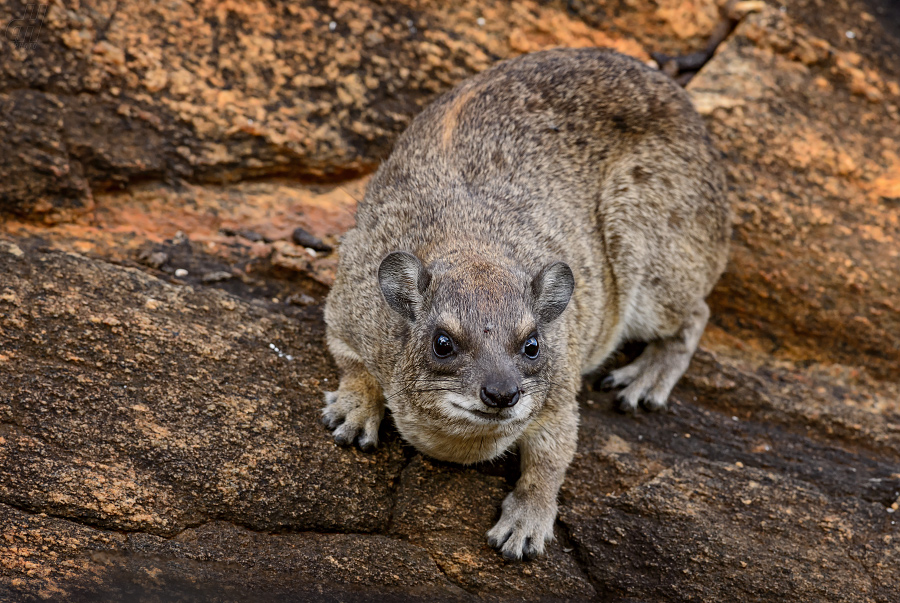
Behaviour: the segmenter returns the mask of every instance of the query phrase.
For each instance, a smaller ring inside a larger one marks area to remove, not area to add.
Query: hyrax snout
[[[557,494],[576,447],[578,416],[576,398],[582,374],[595,369],[625,340],[648,341],[645,351],[632,364],[611,373],[606,384],[622,388],[617,401],[623,410],[663,408],[673,386],[686,369],[710,314],[704,301],[725,266],[731,219],[723,193],[723,175],[703,124],[683,91],[664,75],[616,52],[594,49],[537,52],[506,61],[466,81],[425,109],[398,141],[393,152],[372,179],[357,214],[357,225],[342,240],[338,273],[326,305],[327,341],[342,374],[338,390],[327,394],[323,417],[338,443],[374,448],[385,408],[390,408],[398,431],[412,445],[434,458],[462,463],[492,459],[515,447],[521,459],[521,476],[487,539],[508,558],[535,557],[553,536]]]

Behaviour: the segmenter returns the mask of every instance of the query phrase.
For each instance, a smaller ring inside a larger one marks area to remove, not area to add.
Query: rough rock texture
[[[561,493],[557,538],[544,558],[523,565],[504,562],[483,540],[517,475],[516,458],[465,468],[433,461],[404,446],[388,424],[375,454],[337,448],[316,421],[322,393],[338,375],[323,346],[322,299],[333,274],[335,255],[299,247],[290,236],[298,226],[333,246],[350,224],[365,178],[305,186],[276,174],[334,179],[371,170],[416,109],[439,91],[497,58],[556,44],[613,44],[638,56],[697,50],[716,25],[717,2],[701,0],[616,0],[597,3],[363,3],[53,4],[38,46],[0,53],[0,183],[0,222],[0,600],[470,601],[541,600],[666,601],[897,601],[900,590],[900,269],[900,28],[900,11],[883,0],[796,0],[779,7],[741,1],[742,22],[687,87],[724,154],[736,217],[732,262],[712,298],[713,321],[666,414],[629,416],[613,413],[610,396],[584,386],[578,454]],[[3,14],[23,14],[21,4],[2,2]],[[638,352],[629,345],[614,362]]]
[[[227,523],[215,522],[191,528],[168,540],[145,533],[124,534],[93,529],[57,518],[30,515],[5,506],[0,509],[0,524],[12,543],[1,552],[3,563],[20,568],[42,586],[29,594],[38,599],[87,601],[106,600],[192,601],[213,599],[258,601],[297,600],[345,601],[466,600],[465,592],[449,583],[422,549],[377,535],[325,534],[304,533],[272,535],[253,532]],[[17,600],[23,593],[18,584],[24,581],[15,579],[0,588],[3,600]],[[27,560],[36,557],[36,550],[51,551],[52,562],[36,564]]]
[[[718,146],[725,151],[737,222],[731,264],[713,300],[721,326],[746,338],[769,338],[769,348],[804,358],[863,364],[876,375],[895,380],[900,362],[900,139],[900,70],[878,71],[875,61],[816,35],[776,10],[750,16],[689,87],[700,111],[708,116]],[[895,65],[900,65],[897,53],[888,55]],[[897,32],[893,41],[900,52]]]
[[[371,171],[415,113],[436,94],[503,57],[555,45],[610,45],[649,61],[649,56],[636,40],[619,32],[609,36],[610,28],[641,15],[644,7],[622,2],[607,8],[620,15],[611,24],[595,17],[593,26],[574,17],[562,1],[545,6],[534,2],[404,2],[344,1],[322,2],[154,2],[100,0],[80,3],[51,3],[36,40],[14,33],[0,38],[0,208],[26,214],[47,214],[54,221],[71,214],[59,208],[91,208],[94,190],[149,178],[219,181],[282,173],[305,178],[332,180]],[[676,39],[666,47],[688,48],[664,18],[653,25],[661,40]],[[25,2],[2,0],[0,11],[9,20],[26,16]]]
[[[260,530],[277,530],[300,524],[310,529],[370,532],[385,528],[389,519],[392,483],[398,476],[403,456],[386,449],[355,461],[323,439],[304,436],[303,426],[316,423],[322,379],[336,378],[332,368],[323,359],[321,325],[313,309],[290,318],[245,305],[218,291],[195,293],[188,288],[165,285],[137,270],[114,270],[76,256],[34,253],[15,256],[7,245],[3,260],[4,348],[0,411],[7,434],[0,458],[0,499],[10,504],[120,530],[170,535],[207,519],[222,518]]]

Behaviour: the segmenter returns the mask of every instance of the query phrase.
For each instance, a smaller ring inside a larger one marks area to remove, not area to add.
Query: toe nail
[[[370,437],[363,433],[361,433],[355,440],[356,444],[362,451],[367,452],[373,451],[377,447],[377,442]]]
[[[607,391],[613,388],[615,384],[615,379],[611,376],[607,376],[601,381],[599,386],[601,390]]]
[[[341,434],[339,435],[335,435],[334,439],[336,443],[342,446],[348,446],[352,444],[354,439],[352,435],[349,436],[345,434]]]

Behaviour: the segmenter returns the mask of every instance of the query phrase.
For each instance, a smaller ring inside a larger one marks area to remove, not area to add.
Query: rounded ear
[[[415,320],[417,312],[422,309],[423,295],[431,279],[430,275],[417,257],[407,252],[397,251],[389,254],[382,260],[378,270],[378,281],[385,300],[392,309],[411,321]]]
[[[544,267],[532,281],[532,291],[534,299],[534,311],[541,323],[548,323],[560,316],[567,306],[575,287],[573,272],[565,262],[556,262]]]

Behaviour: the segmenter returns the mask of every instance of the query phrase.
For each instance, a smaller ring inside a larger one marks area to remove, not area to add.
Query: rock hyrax
[[[434,458],[466,464],[496,458],[515,446],[521,461],[521,478],[503,502],[500,521],[487,533],[489,543],[514,560],[540,554],[553,535],[557,494],[576,448],[580,376],[597,368],[626,339],[650,342],[634,363],[610,373],[606,385],[624,387],[618,397],[621,409],[662,409],[673,386],[687,368],[710,313],[705,299],[725,266],[731,217],[723,192],[723,174],[705,128],[685,92],[669,78],[631,58],[601,49],[559,49],[526,55],[503,62],[466,81],[431,104],[413,122],[372,179],[358,209],[356,227],[342,239],[339,269],[325,309],[328,345],[343,375],[337,391],[327,393],[323,417],[338,443],[373,449],[386,408],[390,409],[398,431],[407,442]]]

